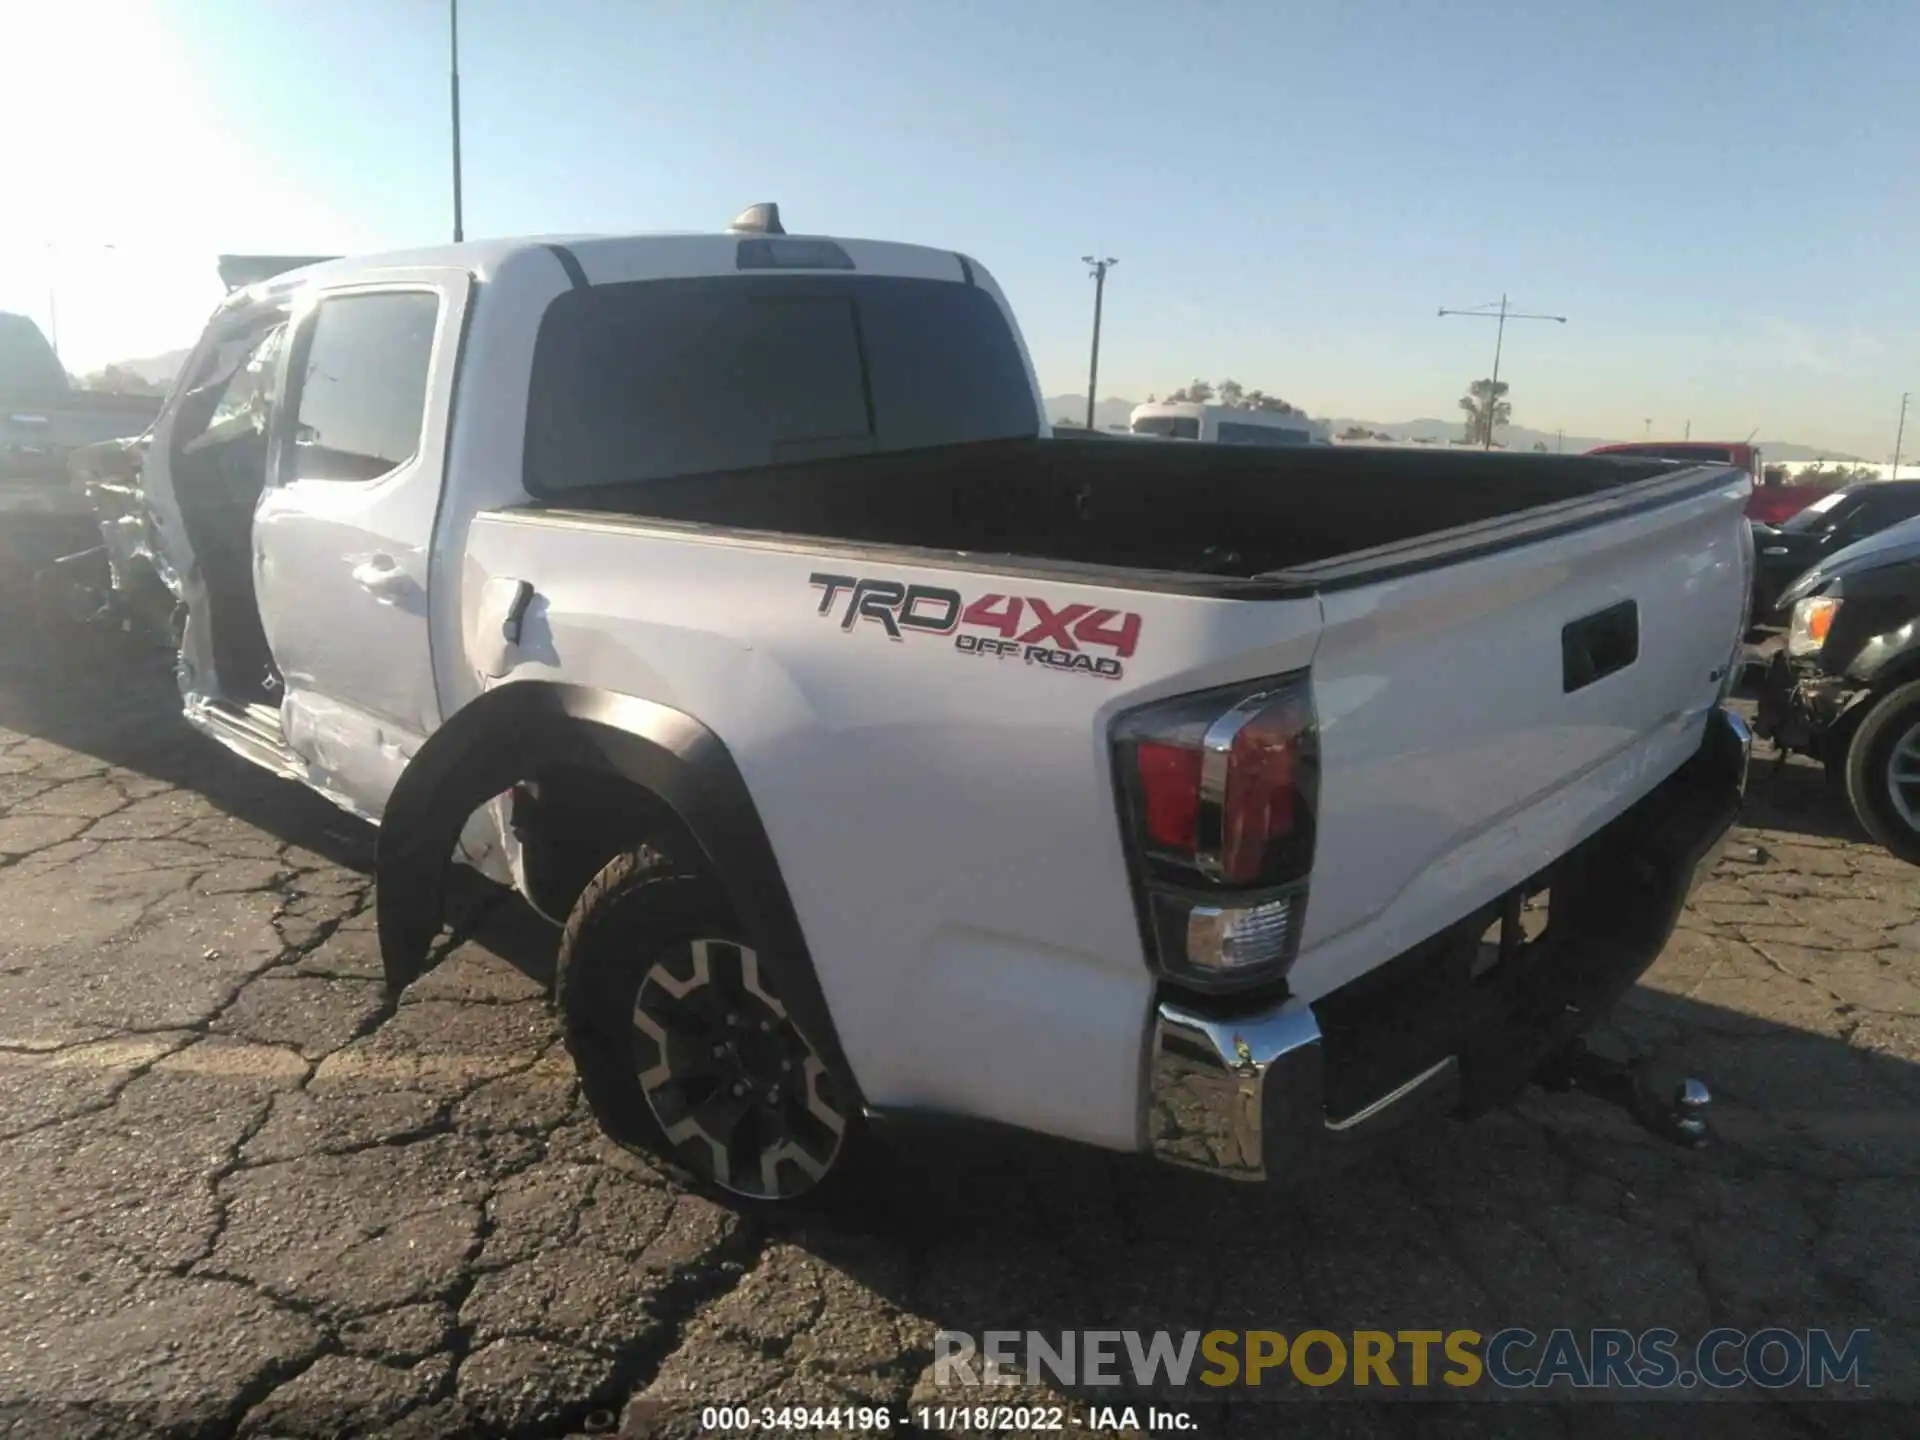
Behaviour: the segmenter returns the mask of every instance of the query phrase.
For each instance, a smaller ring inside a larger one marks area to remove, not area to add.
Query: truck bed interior
[[[758,469],[555,490],[541,496],[545,506],[863,542],[1189,574],[1250,578],[1592,495],[1682,467],[1667,462],[1478,452],[1306,447],[1282,450],[1175,442],[1029,438],[770,466]]]

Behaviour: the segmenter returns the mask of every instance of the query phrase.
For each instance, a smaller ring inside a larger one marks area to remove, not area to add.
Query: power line
[[[1090,255],[1083,257],[1083,263],[1089,266],[1096,285],[1087,407],[1087,427],[1090,432],[1095,429],[1095,410],[1104,285],[1106,275],[1110,267],[1119,262],[1113,257],[1098,259]]]
[[[1503,294],[1499,301],[1468,309],[1441,308],[1438,313],[1440,317],[1492,318],[1497,320],[1496,343],[1492,374],[1489,384],[1488,411],[1486,416],[1485,449],[1490,451],[1493,443],[1494,418],[1498,404],[1499,369],[1503,344],[1505,323],[1509,320],[1539,320],[1567,324],[1566,316],[1511,311],[1507,295]]]

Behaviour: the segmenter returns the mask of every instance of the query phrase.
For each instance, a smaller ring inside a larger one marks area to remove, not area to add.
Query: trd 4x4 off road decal
[[[968,602],[959,590],[944,587],[815,572],[809,582],[822,591],[817,614],[838,619],[842,630],[851,632],[862,620],[878,625],[892,641],[900,642],[912,633],[954,637],[955,650],[992,659],[1014,658],[1050,669],[1118,680],[1124,672],[1122,662],[1136,651],[1142,623],[1139,614],[1077,602],[1057,606],[1039,597],[988,593]],[[836,601],[843,605],[835,617]]]

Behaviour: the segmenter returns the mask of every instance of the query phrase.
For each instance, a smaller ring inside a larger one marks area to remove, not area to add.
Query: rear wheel
[[[1854,733],[1846,758],[1846,785],[1849,801],[1857,819],[1873,838],[1899,858],[1920,865],[1920,680],[1897,687],[1875,703]]]
[[[616,857],[588,884],[569,917],[562,943],[556,989],[567,1038],[588,1102],[608,1134],[671,1159],[699,1181],[750,1202],[785,1202],[812,1195],[841,1170],[858,1121],[852,1090],[791,1016],[777,984],[777,968],[747,940],[716,885],[645,847]]]

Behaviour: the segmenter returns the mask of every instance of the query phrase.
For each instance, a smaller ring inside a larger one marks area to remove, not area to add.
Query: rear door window
[[[1913,496],[1901,490],[1882,491],[1870,484],[1852,510],[1843,517],[1835,529],[1835,539],[1842,541],[1865,538],[1920,511]]]
[[[550,306],[537,340],[529,407],[525,484],[533,494],[848,455],[1036,435],[1037,414],[1022,357],[1002,313],[986,292],[956,282],[837,275],[831,278],[720,278],[616,284],[571,291]]]
[[[292,480],[368,481],[389,474],[416,456],[423,428],[432,349],[440,301],[432,291],[385,291],[325,297],[320,301],[300,351],[295,357]]]
[[[1844,491],[1832,491],[1809,504],[1792,516],[1780,528],[1785,533],[1817,533],[1833,529],[1851,513],[1858,503],[1858,496]]]
[[[1883,524],[1890,525],[1920,515],[1920,489],[1909,490],[1903,487],[1897,490],[1892,490],[1885,496],[1882,514],[1877,519]]]
[[[249,353],[245,361],[229,380],[208,422],[207,431],[225,433],[241,422],[252,431],[262,433],[267,429],[278,353],[284,331],[284,326],[275,326]]]

